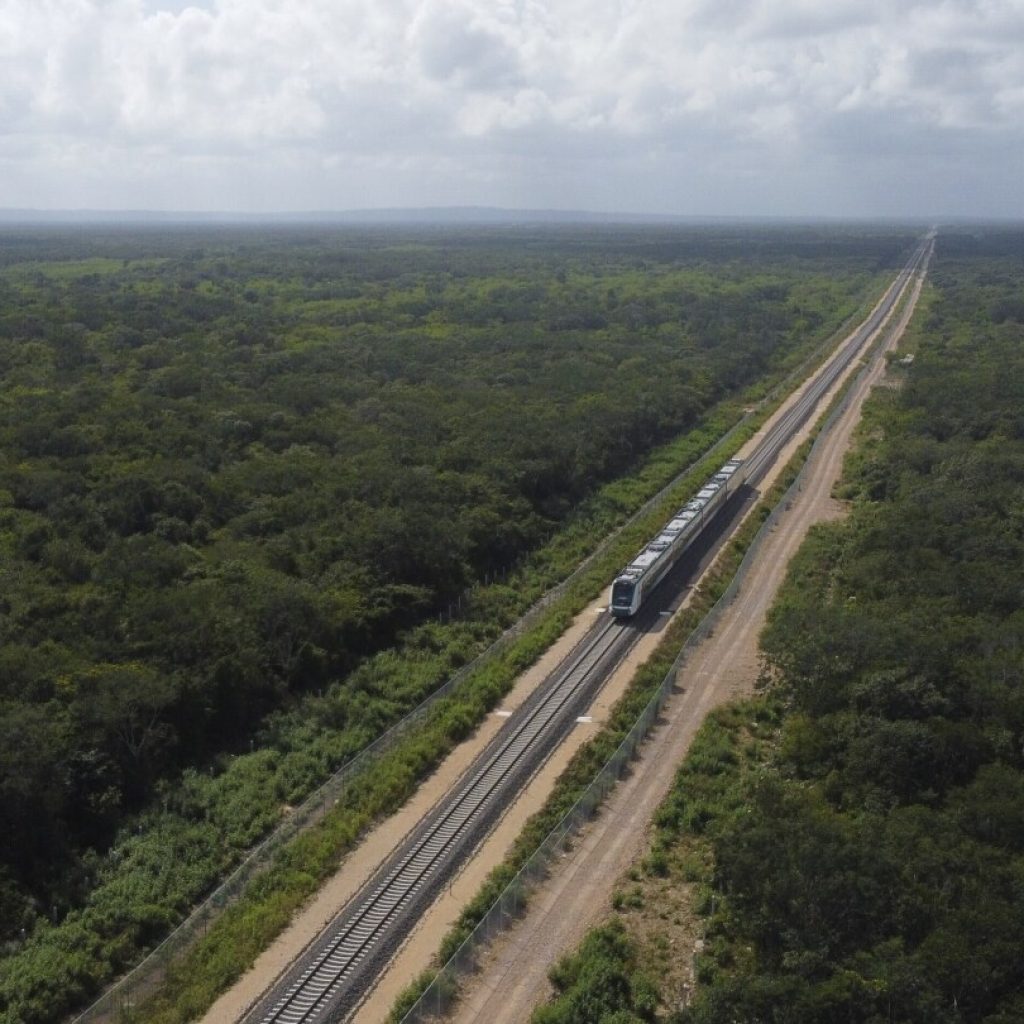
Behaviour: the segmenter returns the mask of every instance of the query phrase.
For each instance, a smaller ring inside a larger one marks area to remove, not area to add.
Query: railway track
[[[344,1021],[360,1001],[379,970],[402,942],[413,922],[484,837],[518,791],[547,758],[612,667],[627,653],[645,623],[604,617],[571,651],[533,696],[519,708],[452,790],[393,852],[342,913],[242,1018],[244,1024],[301,1024]],[[751,457],[750,483],[755,482],[874,332],[886,321],[931,248],[926,238],[866,320],[821,371],[798,402],[770,429]]]
[[[749,457],[748,484],[756,483],[790,438],[807,420],[821,398],[831,387],[867,341],[885,322],[897,305],[914,275],[924,264],[931,250],[932,242],[930,236],[916,248],[910,260],[869,315],[819,373],[798,401],[782,416],[765,436],[755,452]]]
[[[412,917],[428,901],[484,836],[528,776],[539,767],[573,721],[575,711],[587,701],[593,689],[630,646],[633,631],[628,624],[609,618],[592,631],[569,653],[534,696],[520,708],[463,777],[458,786],[397,849],[334,924],[327,935],[321,936],[303,955],[300,966],[287,973],[276,986],[277,998],[267,997],[243,1018],[247,1022],[280,1022],[284,1024],[341,1020],[361,996],[367,977],[404,937],[395,922]]]

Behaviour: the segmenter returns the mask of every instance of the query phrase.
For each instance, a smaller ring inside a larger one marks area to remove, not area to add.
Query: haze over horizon
[[[1022,217],[1024,206],[1024,4],[1021,0],[947,0],[896,5],[860,0],[620,0],[383,0],[215,0],[187,3],[170,0],[10,0],[0,10],[0,125],[0,205],[8,209],[206,211],[259,213],[461,206],[731,217]]]

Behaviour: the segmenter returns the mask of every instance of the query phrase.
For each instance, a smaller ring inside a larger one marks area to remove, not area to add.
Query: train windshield
[[[632,603],[634,591],[634,583],[630,581],[620,580],[613,583],[612,596],[612,607],[619,609],[628,609]]]

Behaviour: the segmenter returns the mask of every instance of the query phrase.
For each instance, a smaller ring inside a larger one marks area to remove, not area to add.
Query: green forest
[[[868,405],[855,452],[847,461],[841,495],[852,502],[849,519],[815,528],[795,562],[761,640],[771,683],[763,696],[714,714],[705,725],[658,817],[656,839],[645,869],[688,889],[703,920],[694,994],[664,986],[673,958],[623,910],[551,973],[559,996],[535,1015],[537,1023],[663,1021],[685,1024],[808,1024],[906,1022],[916,1024],[1012,1024],[1024,1016],[1024,234],[991,230],[940,232],[930,287],[907,342],[915,361],[891,370],[896,386],[878,390]]]
[[[800,363],[898,268],[913,235],[898,231],[608,229],[353,231],[179,228],[175,230],[7,230],[0,256],[0,1020],[51,1020],[84,1000],[158,939],[281,813],[444,678],[411,670],[400,652],[442,652],[448,672],[526,607],[515,587],[493,588],[486,614],[471,628],[458,625],[464,593],[534,559],[538,579],[550,585],[573,566],[545,562],[545,545],[590,517],[607,529],[650,494],[640,488],[607,490],[673,439],[703,429],[724,405]]]

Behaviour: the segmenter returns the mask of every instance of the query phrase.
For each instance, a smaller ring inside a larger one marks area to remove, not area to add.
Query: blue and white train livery
[[[610,612],[620,618],[634,615],[649,593],[673,566],[729,496],[742,485],[746,477],[746,469],[743,460],[734,459],[727,462],[700,490],[694,498],[689,500],[613,581]]]

